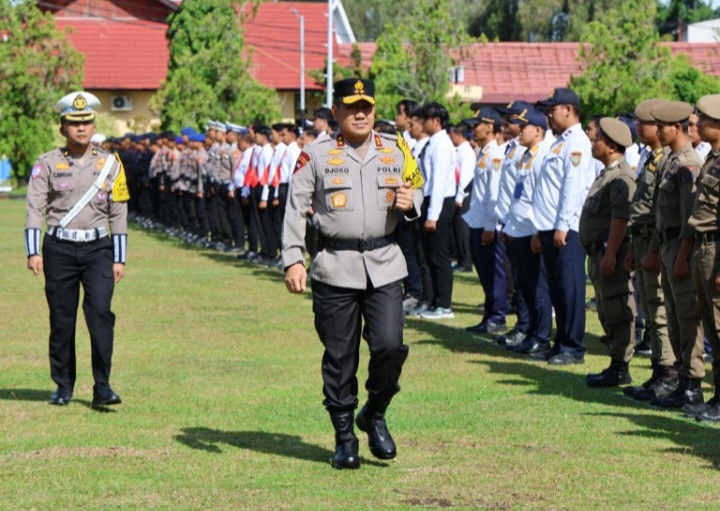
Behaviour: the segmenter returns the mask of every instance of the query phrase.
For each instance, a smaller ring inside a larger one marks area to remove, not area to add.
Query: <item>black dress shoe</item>
[[[93,407],[115,405],[121,404],[122,402],[120,397],[114,392],[109,388],[101,390],[94,390],[92,404]]]
[[[562,352],[549,358],[547,361],[549,365],[559,366],[560,365],[565,365],[584,364],[584,357],[577,357],[566,352]]]
[[[49,404],[59,406],[67,406],[72,398],[72,392],[65,391],[59,388],[50,396]]]
[[[625,370],[613,368],[608,368],[598,373],[592,374],[588,374],[586,378],[587,385],[594,388],[605,387],[615,387],[621,385],[626,385],[631,383],[632,379],[629,372]]]
[[[497,344],[506,346],[509,349],[513,347],[517,346],[525,340],[526,334],[518,330],[514,330],[504,335],[499,335],[494,338]]]
[[[701,379],[697,378],[691,378],[681,377],[680,382],[675,391],[664,397],[657,396],[650,401],[652,405],[664,408],[682,408],[688,404],[696,405],[704,402],[704,398],[701,389]]]
[[[525,355],[540,354],[544,354],[550,351],[550,343],[542,343],[537,341],[533,339],[526,339],[512,349],[512,351],[516,353]],[[547,360],[547,358],[543,358],[543,360]]]
[[[503,332],[507,330],[507,325],[504,323],[497,323],[490,321],[485,321],[487,322],[482,322],[477,325],[471,327],[467,327],[466,331],[473,333],[481,334],[492,333],[498,333]]]
[[[368,405],[365,405],[358,414],[355,420],[357,427],[368,434],[370,452],[378,459],[387,460],[395,458],[397,453],[396,446],[392,437],[387,428],[383,413],[374,412],[368,410]]]
[[[716,423],[720,422],[720,401],[716,400],[713,404],[706,409],[695,416],[696,420],[701,421]],[[715,399],[711,399],[708,403],[712,402]]]

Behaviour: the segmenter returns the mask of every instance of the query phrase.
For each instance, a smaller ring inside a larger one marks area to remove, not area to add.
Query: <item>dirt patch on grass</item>
[[[55,447],[22,453],[11,453],[6,456],[11,458],[34,459],[84,458],[105,457],[131,457],[158,458],[167,454],[167,450],[156,449],[148,450],[109,446],[111,447],[89,447],[71,448]]]

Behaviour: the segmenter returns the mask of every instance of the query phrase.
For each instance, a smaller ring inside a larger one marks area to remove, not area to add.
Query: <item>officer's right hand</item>
[[[631,272],[635,270],[636,268],[636,261],[634,251],[630,250],[627,254],[624,260],[624,266],[626,270],[626,271]]]
[[[307,272],[304,264],[296,263],[288,268],[285,274],[285,284],[289,292],[294,293],[301,293],[306,290]]]
[[[258,209],[263,210],[267,209],[267,201],[260,201],[258,207]]]
[[[659,257],[657,252],[649,251],[646,255],[641,262],[641,268],[646,271],[652,273],[659,273],[660,267]]]
[[[540,254],[542,249],[540,240],[538,235],[536,234],[532,236],[531,241],[531,252],[535,254]]]
[[[247,207],[248,205],[249,207],[249,199],[247,197],[243,197],[241,203],[242,201],[242,205]]]
[[[198,192],[196,195],[196,196],[198,199],[202,199],[203,198],[203,194],[202,192]]]
[[[28,258],[27,264],[27,268],[32,271],[35,276],[38,276],[43,270],[43,261],[42,257],[38,255],[35,255]]]

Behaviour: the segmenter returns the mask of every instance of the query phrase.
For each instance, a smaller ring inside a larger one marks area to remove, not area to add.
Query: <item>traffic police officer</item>
[[[630,231],[632,238],[630,250],[626,257],[625,266],[628,271],[635,271],[639,299],[650,340],[652,374],[649,380],[638,386],[629,386],[622,390],[629,397],[642,401],[648,401],[657,396],[663,397],[673,391],[677,376],[674,368],[675,358],[668,335],[666,314],[663,291],[659,273],[646,271],[638,264],[646,255],[655,232],[655,203],[659,184],[669,151],[661,145],[655,120],[651,113],[653,108],[668,101],[660,99],[650,99],[639,103],[635,109],[639,139],[650,150],[642,164],[637,180],[637,185],[630,209]]]
[[[705,334],[711,345],[714,391],[714,395],[707,403],[699,405],[686,405],[683,410],[691,409],[697,419],[712,422],[720,422],[720,310],[720,275],[718,274],[717,245],[720,240],[720,95],[716,94],[702,97],[698,102],[696,107],[699,114],[698,126],[699,134],[703,141],[710,144],[710,151],[697,180],[697,193],[688,224],[694,229],[695,241],[692,269],[693,279],[698,296],[699,305]]]
[[[665,397],[657,396],[651,400],[653,405],[669,408],[680,408],[687,404],[698,404],[704,402],[700,386],[705,373],[703,357],[703,335],[697,297],[690,270],[690,259],[694,243],[693,230],[687,223],[693,206],[696,178],[701,166],[699,159],[685,133],[688,120],[693,111],[692,105],[682,102],[669,102],[653,108],[652,115],[656,120],[660,142],[671,149],[658,191],[656,206],[656,235],[642,263],[643,270],[658,271],[658,257],[662,276],[662,282],[668,318],[668,332],[677,362],[680,381],[676,389]]]
[[[415,164],[402,137],[378,134],[373,131],[375,109],[374,84],[371,80],[346,79],[335,83],[336,95],[332,110],[340,129],[337,139],[325,138],[305,147],[299,157],[291,183],[286,214],[283,226],[283,264],[286,272],[285,283],[291,293],[301,293],[305,289],[307,275],[304,264],[306,212],[311,204],[320,233],[320,250],[312,265],[313,299],[316,329],[325,348],[322,363],[324,402],[335,429],[336,449],[332,463],[335,468],[359,468],[358,441],[353,431],[353,413],[358,404],[356,371],[358,367],[361,332],[370,347],[369,375],[366,384],[368,400],[356,419],[357,426],[368,433],[371,453],[382,460],[396,457],[396,447],[387,429],[384,415],[393,395],[399,391],[398,380],[409,349],[403,342],[403,300],[401,281],[407,274],[406,265],[394,234],[401,210],[411,217],[419,217],[422,198],[421,190],[412,190],[409,182],[403,183],[403,172]],[[361,315],[366,323],[361,330]]]
[[[91,339],[93,376],[95,381],[92,404],[98,406],[120,404],[121,400],[109,385],[113,349],[115,316],[110,309],[114,285],[123,278],[127,244],[127,203],[129,196],[123,168],[118,157],[91,146],[90,140],[95,131],[95,108],[101,104],[93,94],[80,91],[65,95],[54,107],[60,114],[60,132],[66,139],[66,146],[41,155],[32,170],[27,197],[25,236],[28,268],[36,275],[44,272],[46,296],[50,311],[50,334],[49,347],[51,376],[58,387],[49,402],[55,405],[67,405],[72,397],[76,376],[75,330],[80,283],[84,291],[83,309]],[[44,219],[48,223],[41,250],[40,234]]]
[[[601,372],[587,375],[587,384],[591,387],[609,387],[632,382],[627,366],[632,358],[634,346],[634,327],[635,305],[629,273],[623,264],[630,241],[626,236],[630,212],[630,203],[636,188],[633,170],[624,158],[624,150],[633,144],[632,135],[626,124],[619,120],[606,117],[599,120],[595,138],[592,142],[592,155],[606,166],[594,181],[583,206],[579,226],[579,236],[589,258],[588,265],[595,268],[591,273],[597,292],[596,299],[598,311],[605,319],[608,349],[611,359],[610,366]]]

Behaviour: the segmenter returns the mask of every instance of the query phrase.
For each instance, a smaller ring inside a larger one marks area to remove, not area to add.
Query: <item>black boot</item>
[[[610,366],[606,369],[599,373],[592,374],[588,374],[586,378],[587,384],[590,387],[614,387],[633,382],[628,369],[628,363],[611,359]]]
[[[642,389],[636,392],[633,398],[639,401],[650,401],[657,398],[658,399],[665,398],[677,390],[679,385],[679,378],[677,370],[674,366],[666,366],[658,365],[659,378],[647,389]]]
[[[708,402],[703,404],[702,407],[696,405],[694,410],[687,410],[692,405],[683,406],[683,411],[689,416],[694,416],[699,421],[714,422],[712,423],[720,422],[720,375],[714,375],[714,395]],[[689,412],[692,412],[695,411],[694,415],[690,415]]]
[[[385,460],[396,458],[396,446],[387,428],[384,416],[386,410],[389,403],[379,404],[370,399],[363,407],[356,417],[356,424],[360,430],[368,434],[370,452],[377,458]]]
[[[661,398],[656,396],[651,402],[654,406],[665,408],[681,408],[688,404],[698,404],[704,401],[701,389],[701,379],[695,378],[680,377],[680,383],[677,389],[673,392],[666,396]]]
[[[358,469],[360,465],[359,450],[358,440],[353,430],[353,412],[337,412],[330,415],[333,426],[335,430],[335,439],[336,443],[335,450],[335,454],[332,460],[332,467],[338,469]]]
[[[651,359],[652,374],[649,380],[648,380],[639,386],[629,386],[624,388],[623,392],[625,396],[636,399],[635,394],[638,392],[646,392],[657,382],[661,375],[661,367],[657,359]],[[651,396],[649,399],[655,396]]]

